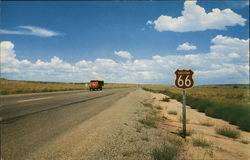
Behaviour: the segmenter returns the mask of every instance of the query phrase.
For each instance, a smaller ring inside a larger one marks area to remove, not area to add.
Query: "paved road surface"
[[[2,158],[5,160],[12,159],[25,159],[29,154],[50,142],[52,140],[90,118],[95,115],[111,106],[115,102],[135,89],[106,89],[108,90],[90,92],[88,91],[76,91],[62,92],[46,93],[19,95],[1,96],[1,102],[0,115],[2,119],[1,124],[1,128]]]

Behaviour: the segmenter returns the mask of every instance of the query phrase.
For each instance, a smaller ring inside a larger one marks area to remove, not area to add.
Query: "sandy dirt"
[[[80,124],[67,132],[59,136],[48,144],[29,154],[28,159],[42,159],[51,160],[55,159],[66,160],[79,160],[77,159],[87,160],[153,160],[152,151],[156,148],[162,146],[164,137],[169,136],[177,137],[181,139],[177,132],[181,127],[180,117],[181,113],[181,104],[175,100],[170,100],[170,102],[162,102],[165,95],[148,92],[141,89],[137,89],[118,101],[112,106]],[[225,121],[208,117],[203,114],[187,107],[187,117],[188,121],[187,128],[192,130],[192,135],[183,140],[184,146],[179,159],[208,160],[206,159],[223,160],[246,160],[250,159],[250,144],[243,144],[241,140],[250,141],[250,133],[241,131],[241,137],[238,139],[233,139],[222,136],[215,133],[215,127],[227,125],[233,128],[237,128],[236,126],[230,125]],[[147,116],[153,109],[161,119],[157,124],[157,127],[146,127],[142,124],[139,121]],[[198,136],[205,138],[213,145],[209,147],[204,148],[193,146],[193,139]],[[210,127],[204,126],[199,123],[204,120],[208,120],[214,124]],[[176,111],[177,115],[168,114],[169,111]],[[151,104],[151,108],[146,106],[145,103]]]
[[[227,122],[223,120],[219,119],[212,118],[207,116],[203,113],[198,112],[198,111],[187,106],[187,129],[191,131],[191,136],[188,136],[185,145],[184,150],[185,157],[188,159],[203,159],[226,160],[250,160],[250,132],[239,131],[240,133],[240,137],[236,139],[229,138],[221,135],[216,134],[215,129],[217,127],[227,126],[231,128],[237,128],[237,126],[231,125]],[[182,104],[175,100],[171,99],[170,102],[166,102],[160,101],[166,96],[162,94],[151,93],[153,97],[156,101],[153,103],[162,107],[163,108],[162,112],[163,116],[166,120],[160,127],[168,131],[176,132],[181,129],[182,125],[181,121],[182,109]],[[207,141],[211,143],[211,147],[205,147],[205,148],[193,146],[192,141],[196,138],[203,138],[207,140]],[[209,121],[213,126],[208,127],[200,124],[200,123],[205,121],[205,122]],[[168,111],[177,111],[177,115],[169,114]],[[249,142],[248,144],[241,143],[243,141]]]

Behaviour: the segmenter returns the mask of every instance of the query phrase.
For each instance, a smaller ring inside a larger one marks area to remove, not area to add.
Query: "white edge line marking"
[[[45,97],[43,98],[39,98],[29,99],[16,101],[19,103],[25,102],[36,101],[38,100],[49,99],[53,97]]]

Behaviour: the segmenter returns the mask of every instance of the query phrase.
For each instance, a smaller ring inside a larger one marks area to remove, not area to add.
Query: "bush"
[[[165,97],[160,101],[169,102],[170,100],[170,98],[166,97]]]
[[[152,155],[155,160],[172,160],[177,159],[175,158],[179,155],[180,149],[178,146],[176,146],[168,144],[165,144],[161,147],[163,148],[157,148],[153,150]]]
[[[214,124],[207,119],[207,120],[200,121],[199,123],[204,126],[210,127],[214,125]]]
[[[210,142],[206,139],[202,137],[196,137],[198,138],[194,138],[193,141],[193,145],[196,146],[205,148],[206,147],[211,147],[212,143],[211,145],[211,142]]]
[[[238,130],[234,129],[233,129],[229,127],[223,126],[225,127],[217,128],[215,129],[217,134],[218,134],[231,138],[235,139],[239,137],[240,136],[240,132]]]
[[[156,128],[156,121],[160,120],[159,119],[158,117],[148,116],[145,117],[147,118],[141,119],[139,121],[140,123],[148,127],[151,127]]]
[[[177,111],[171,110],[172,111],[168,111],[168,114],[177,115]]]

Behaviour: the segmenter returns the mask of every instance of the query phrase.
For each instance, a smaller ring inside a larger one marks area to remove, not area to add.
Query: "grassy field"
[[[237,87],[237,85],[233,85],[230,87],[227,85],[226,87],[218,86],[220,87],[212,86],[214,87],[209,86],[205,86],[195,87],[187,90],[187,104],[193,108],[198,110],[199,112],[203,112],[207,115],[216,118],[220,118],[225,120],[234,125],[238,125],[241,130],[250,131],[250,104],[249,87]],[[174,99],[175,99],[181,102],[182,100],[182,90],[175,87],[168,86],[154,85],[148,85],[144,86],[145,90],[162,93],[167,95]]]
[[[30,93],[47,92],[60,91],[79,90],[84,90],[89,88],[87,87],[86,87],[84,83],[67,83],[53,82],[49,82],[29,81],[20,81],[12,80],[0,79],[0,94],[2,95],[13,94]],[[132,84],[121,84],[107,83],[109,84],[105,84],[103,88],[121,88],[136,87],[136,85]]]

